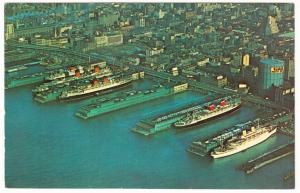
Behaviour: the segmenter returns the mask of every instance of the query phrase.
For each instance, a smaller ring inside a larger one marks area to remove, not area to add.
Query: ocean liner
[[[181,128],[195,125],[208,120],[225,114],[233,111],[239,108],[241,104],[241,98],[238,96],[230,96],[232,97],[228,97],[225,99],[220,99],[213,101],[208,105],[206,105],[202,108],[198,110],[193,111],[192,113],[188,113],[186,116],[174,123],[175,128]]]
[[[250,131],[243,130],[242,134],[234,137],[230,139],[223,145],[219,147],[214,149],[211,153],[212,158],[219,158],[229,156],[247,149],[264,141],[277,131],[276,127],[271,126],[273,125],[263,126],[257,125],[256,127],[252,126]]]
[[[75,87],[63,92],[62,93],[59,97],[60,100],[66,100],[74,98],[80,98],[86,95],[90,95],[96,93],[98,93],[105,90],[114,88],[122,86],[131,83],[132,79],[131,77],[130,77],[111,76],[113,77],[106,77],[101,80],[97,79],[93,79],[90,84],[85,84],[78,86]]]

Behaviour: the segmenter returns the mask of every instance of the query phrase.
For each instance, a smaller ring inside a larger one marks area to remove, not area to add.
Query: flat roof
[[[278,35],[278,37],[289,38],[294,38],[295,37],[295,33],[293,32],[288,32],[286,33],[285,33]]]
[[[280,66],[284,64],[284,61],[278,59],[272,58],[268,58],[264,59],[261,60],[259,61],[263,64],[270,65],[279,65]]]

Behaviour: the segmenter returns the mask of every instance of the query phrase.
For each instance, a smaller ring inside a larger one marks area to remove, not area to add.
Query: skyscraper
[[[259,69],[259,86],[260,94],[263,95],[267,93],[268,91],[272,86],[272,85],[277,86],[281,86],[283,85],[284,71],[284,61],[272,58],[268,58],[260,60]]]

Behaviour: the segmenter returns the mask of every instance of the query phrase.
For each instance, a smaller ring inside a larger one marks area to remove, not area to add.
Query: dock
[[[28,69],[28,67],[24,65],[18,65],[20,66],[15,66],[7,68],[5,71],[9,73],[14,72],[15,72]]]
[[[294,143],[289,144],[285,145],[284,145],[277,148],[276,149],[259,156],[258,157],[247,162],[238,167],[238,169],[243,170],[245,173],[250,174],[254,172],[256,170],[275,161],[292,154],[294,153]]]
[[[209,95],[204,98],[205,102],[193,102],[166,113],[151,118],[147,118],[137,123],[136,127],[131,130],[135,132],[146,136],[155,134],[156,133],[171,128],[172,124],[184,117],[187,114],[191,112],[202,108],[206,105],[210,104],[211,100],[211,97],[216,98],[220,95],[213,94],[215,95]]]
[[[158,72],[148,67],[130,65],[134,69],[138,69],[143,71],[148,75],[156,78],[161,79],[179,82],[184,82],[189,84],[191,88],[197,89],[202,91],[203,92],[215,93],[220,94],[224,94],[229,95],[236,94],[236,92],[231,90],[225,89],[206,82],[200,81],[190,80],[189,78],[181,76],[172,76],[171,74],[164,72]],[[256,106],[261,106],[276,110],[289,110],[289,109],[270,100],[267,100],[261,97],[250,95],[246,95],[242,97],[242,101],[250,103]]]
[[[283,123],[284,122],[292,119],[292,116],[287,112],[281,112],[274,115],[261,119],[257,119],[236,125],[230,128],[222,130],[216,134],[207,137],[201,138],[203,137],[199,137],[192,141],[191,145],[188,147],[187,151],[197,155],[204,156],[208,155],[213,149],[218,147],[226,141],[234,136],[241,134],[243,130],[245,130],[250,129],[252,125],[253,127],[259,121],[260,124],[271,124],[277,126]]]
[[[238,124],[230,128],[226,129],[223,130],[214,135],[204,138],[200,139],[202,138],[195,139],[187,150],[189,152],[197,155],[204,156],[208,155],[214,148],[218,147],[226,141],[234,136],[239,135],[244,130],[249,128],[255,124],[257,123],[254,121],[248,121],[248,122],[240,124]]]
[[[29,85],[32,84],[41,83],[43,82],[46,75],[44,74],[46,73],[34,73],[36,74],[26,75],[19,77],[9,78],[5,80],[5,87],[8,88],[13,88],[21,86]]]
[[[76,116],[84,119],[88,119],[102,114],[107,113],[135,105],[164,97],[179,93],[188,90],[188,84],[182,84],[174,85],[168,85],[164,86],[160,85],[153,85],[150,89],[144,90],[134,90],[121,92],[116,95],[111,95],[97,98],[95,101],[89,104],[82,107],[77,111]]]
[[[54,101],[58,100],[58,97],[64,92],[70,90],[70,88],[75,88],[81,85],[85,84],[95,78],[102,78],[106,76],[112,76],[113,72],[110,70],[104,73],[87,74],[83,76],[77,77],[68,77],[63,81],[56,81],[56,80],[49,82],[44,83],[38,86],[34,89],[32,91],[34,100],[40,103],[45,103]],[[121,86],[121,87],[114,89],[110,89],[101,91],[100,95],[106,94],[119,89],[123,88],[125,86]],[[130,72],[125,73],[121,75],[124,76],[132,77],[132,80],[138,80],[132,76],[136,73]],[[94,94],[95,97],[99,94]]]

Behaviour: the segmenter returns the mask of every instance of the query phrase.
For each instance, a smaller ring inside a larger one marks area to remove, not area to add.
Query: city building
[[[15,34],[14,25],[12,24],[7,24],[5,30],[5,40],[7,40],[13,38],[14,38]]]
[[[31,41],[32,44],[40,45],[42,46],[46,46],[61,47],[61,48],[66,47],[66,46],[69,42],[67,37],[52,38],[40,37],[36,37],[38,38],[33,38]]]
[[[114,33],[108,33],[96,36],[94,38],[95,41],[98,48],[99,47],[106,46],[119,45],[123,43],[123,34],[121,33],[116,32]]]
[[[260,60],[259,69],[259,75],[260,73],[259,81],[259,85],[260,95],[263,95],[267,93],[269,89],[273,86],[281,86],[283,85],[284,71],[284,61],[272,58],[266,58],[268,59],[264,59]]]
[[[270,35],[275,34],[279,32],[279,29],[277,23],[276,18],[272,16],[268,16],[268,20],[265,31],[265,35],[268,35],[266,36]]]

